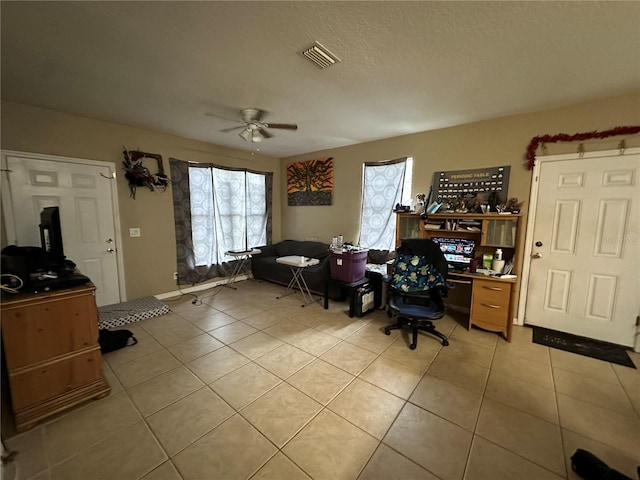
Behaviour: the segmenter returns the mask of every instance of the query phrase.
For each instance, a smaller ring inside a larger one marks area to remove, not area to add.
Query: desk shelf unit
[[[503,249],[503,258],[507,261],[516,259],[520,254],[519,248],[522,231],[521,224],[522,214],[481,214],[447,213],[429,215],[425,221],[418,215],[407,213],[398,213],[396,220],[396,246],[400,245],[402,238],[426,238],[441,237],[469,239],[476,242],[475,256],[480,258],[484,254],[494,254],[497,248]],[[505,279],[469,273],[450,273],[449,282],[471,284],[472,289],[469,329],[474,325],[489,331],[500,332],[510,341],[512,324],[517,308],[515,294],[520,279],[516,261],[515,260],[513,274],[517,275],[517,279]],[[460,226],[474,220],[478,226],[472,230]]]
[[[17,431],[21,432],[34,426],[43,419],[90,399],[106,396],[111,390],[102,375],[102,358],[98,341],[98,314],[95,298],[95,288],[91,283],[84,286],[36,294],[21,293],[13,297],[3,298],[1,306],[2,320],[2,339],[9,379],[12,407],[15,417]]]

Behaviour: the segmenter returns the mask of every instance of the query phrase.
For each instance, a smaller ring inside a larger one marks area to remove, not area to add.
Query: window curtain
[[[177,268],[180,284],[193,284],[230,274],[232,257],[224,255],[225,251],[251,248],[271,243],[272,227],[273,173],[223,167],[212,164],[193,163],[170,158],[177,255]]]
[[[363,169],[361,228],[359,242],[360,247],[371,249],[395,251],[395,216],[393,212],[394,206],[401,202],[406,168],[406,158],[381,162],[365,162]]]

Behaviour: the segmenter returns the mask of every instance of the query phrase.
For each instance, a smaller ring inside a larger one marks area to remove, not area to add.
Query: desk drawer
[[[511,284],[503,284],[499,282],[492,281],[474,280],[471,313],[471,323],[481,327],[493,330],[506,328],[508,320],[511,289]]]

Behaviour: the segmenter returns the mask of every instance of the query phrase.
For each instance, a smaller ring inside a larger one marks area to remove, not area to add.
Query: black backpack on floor
[[[133,332],[124,329],[120,330],[113,330],[101,329],[99,332],[98,342],[100,346],[101,353],[105,353],[109,352],[137,344],[137,339],[133,336]]]

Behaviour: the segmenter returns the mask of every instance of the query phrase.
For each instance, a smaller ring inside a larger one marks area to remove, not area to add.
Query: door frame
[[[636,155],[640,154],[640,148],[636,147],[622,150],[612,150],[588,152],[581,154],[576,153],[559,155],[536,157],[536,162],[533,167],[531,179],[530,207],[527,216],[527,220],[522,269],[522,280],[520,284],[519,301],[517,321],[517,325],[524,325],[528,291],[528,283],[531,263],[532,245],[534,232],[533,231],[535,220],[539,188],[539,184],[538,180],[541,167],[543,163],[558,161],[574,160],[585,158],[612,157],[628,155]],[[640,351],[640,341],[637,334],[634,350]]]
[[[9,156],[54,162],[61,162],[109,168],[112,182],[110,182],[115,241],[117,246],[116,251],[116,262],[119,298],[121,302],[126,300],[126,295],[123,254],[121,249],[122,241],[122,235],[120,223],[118,196],[115,167],[115,163],[102,161],[28,152],[8,150],[0,150],[1,162],[2,184],[9,185],[7,158]],[[1,188],[2,209],[4,218],[4,225],[6,239],[8,244],[16,244],[16,237],[15,222],[13,216],[13,204],[9,188]]]

